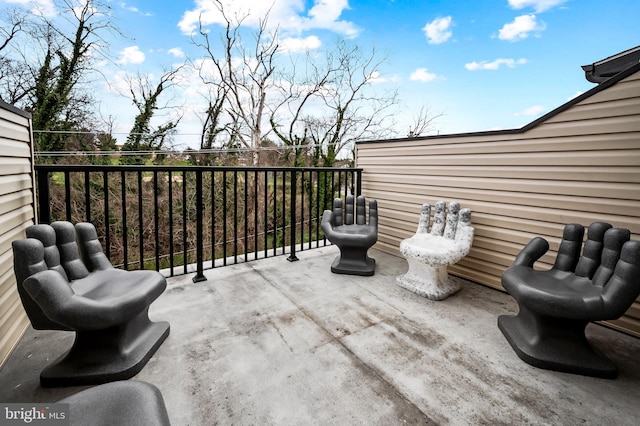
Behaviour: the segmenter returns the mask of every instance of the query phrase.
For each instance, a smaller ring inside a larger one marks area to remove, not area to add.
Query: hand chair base
[[[617,369],[614,363],[589,344],[584,333],[588,321],[557,318],[540,316],[521,306],[519,314],[515,316],[507,315],[498,316],[498,326],[518,357],[530,365],[540,368],[574,374],[610,379],[617,378]]]
[[[146,310],[131,320],[121,325],[102,330],[90,331],[77,331],[75,341],[71,349],[48,366],[41,372],[40,380],[42,387],[72,386],[100,384],[113,381],[128,379],[139,373],[170,333],[170,327],[168,322],[154,322],[150,321]]]
[[[343,252],[335,258],[331,266],[331,270],[333,273],[342,274],[362,276],[374,276],[376,263],[374,259],[367,256],[367,249],[362,252],[357,253],[351,252],[347,256]]]
[[[439,301],[444,299],[457,292],[461,289],[461,281],[454,277],[449,276],[446,265],[428,265],[411,258],[407,258],[409,269],[407,273],[396,278],[396,284],[401,287],[431,300]]]

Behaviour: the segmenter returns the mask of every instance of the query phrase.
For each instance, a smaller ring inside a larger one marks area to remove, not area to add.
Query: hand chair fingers
[[[435,236],[442,236],[443,234],[446,218],[445,220],[446,211],[445,213],[446,205],[445,201],[438,201],[435,205],[435,209],[434,218],[431,231],[431,234]]]
[[[469,251],[472,244],[474,233],[474,229],[471,225],[471,211],[468,207],[459,211],[457,228],[454,240],[455,239],[459,245],[469,246]]]
[[[422,206],[418,226],[417,233],[427,233],[429,230],[430,221],[431,207],[429,203],[424,203]]]
[[[375,227],[377,230],[378,224],[378,214],[377,201],[375,200],[370,200],[369,205],[369,226]]]
[[[584,227],[579,224],[567,224],[564,228],[562,240],[558,249],[557,256],[553,268],[554,269],[562,271],[573,272],[578,262],[584,234]]]
[[[613,319],[618,318],[626,312],[628,306],[634,303],[640,291],[640,241],[627,241],[623,245],[619,260],[616,264],[612,277],[608,281],[602,293],[602,298],[606,309],[611,310],[608,313],[608,319]],[[610,307],[618,305],[617,309],[608,309]]]
[[[609,280],[613,274],[617,263],[620,258],[623,245],[630,240],[630,232],[628,229],[618,228],[612,228],[606,231],[603,242],[603,247],[600,265],[593,276],[592,283],[596,286],[603,287]]]
[[[343,203],[341,199],[339,198],[335,198],[333,202],[333,212],[332,216],[333,218],[333,225],[335,226],[339,226],[343,225]]]
[[[459,224],[458,226],[462,225],[465,226],[471,226],[471,209],[469,208],[464,208],[459,211]]]
[[[443,235],[450,240],[455,238],[460,208],[460,204],[456,202],[450,202],[446,219],[446,223]]]
[[[365,197],[361,195],[357,197],[356,202],[356,222],[354,222],[358,225],[365,225],[366,223],[366,212]]]
[[[607,230],[612,229],[612,225],[602,222],[594,222],[588,227],[587,239],[584,244],[582,250],[582,254],[575,268],[575,272],[577,276],[585,277],[591,279],[595,273],[600,264],[601,256],[604,245],[604,236]]]
[[[354,224],[354,199],[353,195],[347,195],[345,199],[345,211],[344,224],[346,225],[350,225]]]
[[[535,237],[518,253],[514,261],[514,265],[519,265],[529,267],[533,267],[534,263],[539,259],[547,252],[549,248],[549,244],[544,238],[540,237]]]
[[[80,253],[82,258],[91,271],[110,269],[114,267],[104,253],[100,242],[98,238],[95,226],[93,224],[86,222],[76,224],[75,226]]]

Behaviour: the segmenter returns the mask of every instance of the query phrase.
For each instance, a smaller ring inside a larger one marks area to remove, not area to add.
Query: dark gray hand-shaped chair
[[[372,276],[375,271],[375,260],[367,255],[368,249],[376,243],[378,234],[378,213],[376,200],[369,200],[369,222],[366,224],[366,202],[364,196],[357,196],[354,216],[354,199],[353,195],[347,195],[344,207],[341,198],[336,198],[333,202],[333,210],[324,210],[321,226],[327,238],[340,249],[340,254],[334,261],[330,270],[335,273],[365,276]]]
[[[69,416],[68,421],[70,426],[109,426],[113,425],[124,426],[169,426],[170,422],[163,397],[159,389],[149,383],[131,380],[127,380],[99,385],[82,391],[63,399],[57,402],[69,404]]]
[[[577,374],[615,379],[617,372],[615,364],[590,345],[585,336],[585,327],[591,321],[616,319],[622,316],[640,294],[640,241],[630,240],[630,233],[628,229],[613,228],[607,223],[597,222],[590,225],[586,242],[580,254],[585,229],[580,224],[570,224],[565,227],[554,266],[549,270],[535,270],[532,265],[550,248],[548,242],[539,236],[531,240],[517,256],[513,265],[502,274],[502,285],[519,304],[518,316],[499,315],[498,326],[519,357],[526,362],[537,367]]]
[[[157,271],[126,271],[114,268],[103,252],[94,226],[89,223],[74,224],[59,221],[49,225],[43,224],[31,226],[26,230],[27,239],[13,241],[14,266],[19,294],[26,312],[34,329],[68,330],[76,332],[75,341],[71,349],[44,369],[40,376],[42,386],[63,386],[95,384],[129,378],[138,373],[169,334],[169,324],[165,322],[151,322],[148,317],[149,305],[162,294],[166,287],[166,279]]]

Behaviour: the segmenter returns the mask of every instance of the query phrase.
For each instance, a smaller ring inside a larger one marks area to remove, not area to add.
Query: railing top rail
[[[77,172],[82,171],[123,171],[127,172],[142,171],[240,171],[296,171],[300,172],[319,171],[362,171],[362,168],[342,167],[275,167],[271,166],[267,167],[253,166],[201,166],[155,165],[72,165],[50,164],[34,164],[35,170],[50,171],[73,171]]]

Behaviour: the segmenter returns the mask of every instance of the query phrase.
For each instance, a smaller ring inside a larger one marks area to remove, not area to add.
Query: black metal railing
[[[204,269],[278,255],[289,254],[288,260],[297,260],[296,251],[327,245],[320,227],[322,212],[331,206],[332,199],[350,193],[357,195],[361,192],[361,169],[343,168],[308,168],[168,166],[35,165],[38,223],[49,223],[56,220],[92,222],[96,227],[106,253],[114,265],[126,269],[161,269],[171,276],[196,272],[194,281],[204,280]]]

